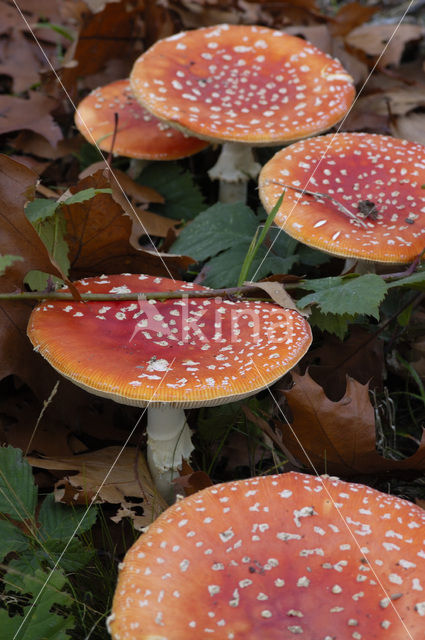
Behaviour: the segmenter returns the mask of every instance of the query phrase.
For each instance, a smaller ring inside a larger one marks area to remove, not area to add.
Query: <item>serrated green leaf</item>
[[[50,494],[44,499],[39,512],[38,519],[40,526],[38,531],[38,535],[41,540],[46,540],[53,538],[60,540],[68,541],[73,534],[78,535],[88,530],[94,525],[97,515],[97,509],[94,504],[88,511],[85,507],[80,507],[76,506],[72,507],[55,501],[54,495]]]
[[[37,198],[32,201],[28,202],[25,208],[25,212],[26,216],[30,222],[34,224],[34,223],[42,221],[52,216],[58,208],[59,204],[57,201],[48,199],[41,199]]]
[[[208,262],[205,279],[202,284],[215,288],[219,288],[231,286],[236,286],[239,277],[241,266],[249,246],[249,243],[245,242],[236,245],[213,258]],[[259,249],[250,267],[247,280],[251,280],[255,277],[256,281],[272,273],[287,273],[297,259],[297,256],[290,256],[283,258],[268,253],[266,258],[267,250],[263,245]]]
[[[191,172],[184,170],[181,165],[175,162],[156,162],[148,165],[143,171],[137,181],[141,184],[152,188],[159,192],[165,199],[165,204],[150,204],[150,210],[168,217],[179,220],[189,220],[194,218],[205,207],[202,193],[199,187],[196,183]]]
[[[42,622],[36,619],[36,625],[28,629],[28,624],[21,626],[24,616],[18,616],[10,617],[3,608],[0,612],[0,627],[2,640],[68,640],[72,637],[65,631],[72,628],[74,624],[74,620],[72,616],[62,617],[55,614],[49,613],[48,618],[48,624]],[[23,611],[25,615],[30,612],[30,607],[25,607]]]
[[[381,277],[375,274],[367,274],[362,276],[349,278],[329,278],[309,281],[309,285],[315,286],[315,292],[303,297],[297,302],[297,306],[301,309],[311,304],[317,304],[322,313],[327,313],[341,315],[347,314],[353,316],[360,315],[370,315],[379,320],[379,306],[387,293],[387,285]],[[304,288],[309,288],[303,282]]]
[[[0,448],[0,513],[8,514],[14,519],[20,521],[33,518],[35,510],[37,495],[37,490],[33,478],[31,466],[22,458],[22,451],[10,446]]]
[[[67,582],[65,577],[59,570],[47,573],[38,567],[33,574],[27,574],[23,576],[21,588],[22,594],[31,593],[34,597],[33,604],[23,608],[23,616],[8,617],[6,610],[0,611],[0,626],[2,640],[11,640],[19,631],[18,640],[66,640],[70,637],[65,631],[73,627],[74,621],[71,615],[60,616],[52,611],[52,607],[62,606],[69,606],[73,603],[70,595],[62,591]]]
[[[57,561],[60,569],[66,573],[78,571],[88,564],[92,557],[95,551],[90,549],[85,546],[77,539],[72,539],[64,551],[67,541],[54,539],[50,539],[44,542],[43,547],[38,550],[39,557],[46,559],[51,566],[55,565]]]
[[[37,198],[32,201],[28,202],[25,208],[25,213],[30,222],[34,224],[41,222],[53,216],[63,204],[69,204],[80,203],[89,200],[99,193],[112,193],[112,190],[108,188],[103,189],[87,188],[89,189],[82,190],[60,201],[41,198]]]
[[[402,287],[409,287],[421,289],[425,289],[425,269],[419,270],[412,274],[408,276],[399,279],[392,282],[387,283],[387,288]]]
[[[29,539],[20,529],[10,522],[6,520],[0,520],[0,563],[8,553],[13,552],[20,553],[29,547]]]
[[[0,275],[3,275],[7,268],[17,261],[23,261],[23,257],[14,255],[10,255],[9,254],[5,255],[0,255]]]
[[[6,592],[28,593],[33,596],[37,594],[44,583],[46,576],[42,564],[42,558],[35,553],[33,548],[21,552],[19,556],[11,560],[7,566],[7,571],[3,578]],[[29,583],[27,579],[29,576],[33,576],[33,582]],[[40,571],[44,577],[36,577]]]
[[[321,330],[335,335],[342,341],[348,330],[349,324],[352,324],[355,318],[351,315],[345,314],[341,315],[328,313],[322,313],[318,308],[313,306],[311,310],[311,313],[308,319],[310,324],[317,327]]]
[[[84,202],[91,199],[98,194],[105,193],[112,194],[112,189],[108,188],[95,189],[91,187],[80,191],[70,196],[63,200],[60,204],[69,205]]]
[[[233,203],[229,204],[217,203],[201,213],[181,231],[178,239],[171,247],[172,252],[192,256],[195,260],[202,261],[216,255],[220,252],[236,245],[241,245],[245,242],[247,250],[258,227],[259,222],[257,217],[249,207],[241,203]]]
[[[62,212],[58,210],[55,215],[42,221],[32,223],[54,261],[58,264],[63,273],[68,274],[70,266],[70,262],[68,256],[69,248],[65,239],[66,231],[66,222]],[[47,286],[49,279],[61,284],[61,280],[39,271],[31,271],[25,276],[25,281],[32,290],[44,290]]]
[[[310,280],[303,280],[297,285],[300,289],[304,289],[317,292],[318,291],[333,289],[338,286],[342,285],[345,281],[343,277],[338,276],[334,277],[319,278]]]

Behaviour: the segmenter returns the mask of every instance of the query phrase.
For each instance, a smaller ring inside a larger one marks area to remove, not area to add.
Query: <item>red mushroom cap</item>
[[[259,179],[260,196],[266,211],[271,210],[281,194],[284,184],[330,196],[344,206],[352,215],[347,215],[329,198],[320,199],[288,188],[275,220],[289,235],[306,244],[338,256],[359,258],[378,262],[403,263],[412,261],[425,248],[425,194],[422,187],[425,177],[425,149],[422,145],[382,135],[358,133],[339,133],[297,142],[276,154],[262,169]]]
[[[113,151],[120,155],[133,158],[155,160],[171,160],[186,157],[196,153],[207,147],[208,143],[192,136],[185,135],[156,118],[148,111],[141,106],[131,94],[130,84],[128,79],[116,81],[92,91],[79,105],[75,113],[75,123],[81,134],[92,144],[94,139],[103,151],[110,151],[115,125],[115,114],[118,114],[118,126]]]
[[[306,640],[420,640],[425,637],[425,512],[411,503],[358,484],[348,483],[329,477],[315,477],[297,473],[255,478],[210,487],[172,506],[159,517],[129,550],[122,565],[108,626],[114,640],[203,640],[208,637],[220,640],[291,640],[295,637]]]
[[[353,80],[338,62],[306,41],[279,31],[263,27],[224,24],[180,33],[157,42],[138,58],[131,73],[130,79],[133,92],[137,99],[156,116],[207,140],[234,141],[259,145],[273,145],[319,133],[330,128],[340,120],[348,110],[354,98]]]
[[[163,302],[141,300],[129,301],[79,302],[45,301],[37,306],[30,317],[28,335],[34,346],[60,373],[88,391],[129,405],[156,406],[165,403],[183,408],[215,405],[235,400],[255,393],[278,379],[294,366],[308,349],[311,342],[311,330],[305,319],[295,311],[264,302],[246,301],[234,302],[217,298],[188,298],[168,300]],[[122,293],[182,290],[208,290],[200,285],[143,275],[125,274],[84,279],[74,284],[83,293]]]

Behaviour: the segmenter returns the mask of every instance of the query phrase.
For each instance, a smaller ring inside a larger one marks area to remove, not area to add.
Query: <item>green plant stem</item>
[[[262,231],[257,239],[257,233],[255,234],[244,259],[238,281],[238,286],[241,286],[247,279],[248,273],[252,263],[269,230],[270,227],[282,203],[284,195],[284,191],[277,201],[275,205],[268,215]]]

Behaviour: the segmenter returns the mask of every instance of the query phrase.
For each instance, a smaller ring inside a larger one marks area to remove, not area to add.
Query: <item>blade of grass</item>
[[[278,211],[282,203],[285,192],[283,192],[275,205],[268,215],[262,230],[257,240],[258,228],[251,243],[244,260],[242,266],[238,281],[238,287],[246,280],[252,263],[260,247],[264,241],[270,227],[273,222]]]

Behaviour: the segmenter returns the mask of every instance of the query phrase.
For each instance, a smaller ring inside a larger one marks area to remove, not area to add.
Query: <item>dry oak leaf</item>
[[[412,457],[399,461],[386,459],[379,455],[375,447],[376,440],[374,410],[369,398],[368,385],[363,385],[348,376],[346,394],[338,402],[333,402],[327,398],[322,387],[312,380],[308,373],[303,376],[292,373],[294,385],[290,390],[284,392],[293,416],[291,430],[286,424],[281,424],[283,444],[300,462],[316,471],[340,475],[366,474],[394,470],[425,470],[425,434],[417,451]]]
[[[126,214],[110,193],[99,193],[89,200],[62,207],[67,222],[67,239],[70,251],[71,273],[74,278],[126,272],[171,277],[178,277],[194,262],[191,258],[158,253],[153,247],[151,252],[135,247],[133,243],[134,220]],[[111,188],[111,183],[105,172],[100,171],[81,180],[71,191],[73,193],[90,188],[100,189]]]
[[[89,504],[93,499],[98,503],[107,503],[119,505],[117,512],[111,519],[116,522],[127,516],[132,518],[134,527],[139,530],[152,523],[167,506],[155,489],[143,456],[135,447],[110,446],[100,450],[68,457],[46,458],[26,457],[27,461],[34,467],[52,470],[78,471],[76,475],[68,475],[55,484],[55,500],[72,504]]]
[[[418,41],[422,38],[424,31],[422,27],[414,24],[401,24],[396,28],[396,24],[376,24],[372,23],[363,25],[353,30],[345,39],[348,48],[359,52],[368,59],[372,65],[379,59],[379,67],[395,66],[399,65],[406,45],[413,41]]]
[[[330,30],[334,36],[344,36],[357,27],[370,19],[374,13],[378,11],[378,7],[366,6],[357,1],[353,1],[340,7],[335,15],[330,19]]]
[[[103,70],[106,64],[112,57],[126,59],[129,73],[131,69],[131,61],[136,57],[135,46],[135,39],[142,37],[143,22],[139,19],[144,4],[143,0],[119,0],[107,4],[102,8],[99,2],[96,12],[91,12],[86,6],[80,18],[81,22],[78,36],[66,53],[60,74],[61,81],[73,98],[76,98],[78,80]],[[63,90],[57,84],[58,97]]]
[[[61,279],[65,277],[51,260],[43,243],[25,215],[24,208],[27,202],[34,197],[37,175],[29,168],[0,153],[0,255],[20,256],[22,260],[15,261],[0,278],[0,292],[5,293],[13,293],[22,288],[25,275],[31,270],[40,270],[57,276]],[[48,393],[53,386],[53,378],[49,380],[49,369],[34,353],[26,334],[27,321],[33,306],[20,301],[3,300],[0,305],[0,380],[11,374],[17,375],[31,387],[38,395]]]
[[[110,173],[110,184],[113,198],[130,217],[133,221],[132,235],[129,243],[138,248],[137,238],[146,235],[166,238],[170,230],[174,231],[178,221],[146,210],[147,203],[165,203],[164,197],[154,189],[137,183],[123,171],[114,168]],[[105,170],[105,161],[100,161],[91,165],[79,174],[79,178],[82,179],[94,174],[100,170]]]
[[[0,134],[21,130],[30,130],[41,135],[54,147],[63,137],[60,127],[56,124],[51,114],[56,105],[56,101],[38,92],[29,92],[29,100],[8,95],[0,95],[0,110],[1,114],[0,125]]]
[[[425,114],[422,112],[412,112],[403,116],[395,117],[392,123],[390,123],[390,128],[391,134],[395,137],[419,143],[425,146]]]

